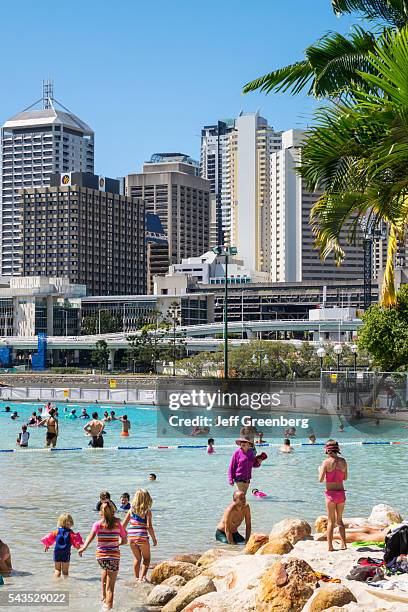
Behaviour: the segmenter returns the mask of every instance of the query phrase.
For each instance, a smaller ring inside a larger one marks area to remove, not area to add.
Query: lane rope
[[[97,453],[108,451],[114,452],[119,451],[128,451],[151,450],[161,451],[168,450],[203,449],[207,448],[207,444],[197,444],[193,445],[185,444],[178,444],[176,445],[149,445],[115,446],[106,446],[101,448],[85,447],[79,447],[33,448],[0,449],[0,454],[20,453],[23,454],[47,452],[49,453],[62,452],[84,452],[82,451]],[[366,441],[344,442],[340,446],[365,446],[382,445],[386,446],[399,445],[408,445],[408,440],[406,441]],[[320,447],[325,445],[325,443],[318,443],[312,444],[305,442],[294,442],[290,446],[303,447]],[[267,447],[281,447],[283,443],[264,443],[260,444],[256,444],[256,448]],[[236,448],[235,444],[217,444],[217,448]]]

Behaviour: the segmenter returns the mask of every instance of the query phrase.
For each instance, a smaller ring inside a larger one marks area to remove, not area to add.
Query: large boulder
[[[180,561],[167,560],[155,566],[152,571],[150,579],[152,584],[160,584],[169,577],[176,575],[182,576],[187,582],[200,575],[202,570],[193,564]]]
[[[246,545],[244,550],[244,554],[255,554],[262,546],[268,542],[269,536],[265,534],[254,533],[250,537]]]
[[[151,606],[163,607],[167,603],[173,598],[177,595],[178,589],[172,586],[162,584],[158,584],[151,590],[147,598],[147,604]]]
[[[206,551],[198,560],[196,564],[198,568],[199,567],[204,568],[209,566],[213,563],[219,559],[224,557],[228,557],[240,554],[240,551],[235,552],[227,549],[218,548],[214,548]]]
[[[171,557],[172,562],[173,561],[180,561],[190,563],[196,565],[198,560],[199,560],[202,555],[200,554],[181,554]]]
[[[197,576],[197,577],[188,582],[184,587],[181,587],[176,596],[172,599],[163,607],[162,612],[180,612],[194,600],[201,596],[205,595],[208,593],[216,591],[215,585],[211,579],[205,576]]]
[[[328,524],[328,520],[327,516],[321,515],[316,518],[314,526],[315,528],[315,532],[318,533],[326,533]]]
[[[316,585],[316,577],[314,571],[308,563],[302,560],[294,558],[290,558],[285,561],[278,561],[270,568],[265,572],[260,581],[257,596],[257,612],[268,612],[272,611],[293,612],[300,612],[313,593]]]
[[[186,580],[186,579],[179,575],[173,575],[166,579],[160,584],[164,585],[168,585],[174,587],[179,588],[185,585],[187,581]]]
[[[346,586],[339,584],[332,584],[330,585],[326,585],[318,589],[316,595],[310,603],[309,612],[321,612],[335,606],[341,607],[353,602],[357,602],[357,600],[351,591]]]
[[[270,533],[270,540],[279,537],[288,539],[292,544],[296,544],[299,541],[311,535],[311,525],[302,519],[289,518],[281,521],[274,525]]]
[[[272,538],[258,550],[257,554],[265,555],[268,554],[274,554],[283,555],[288,553],[294,548],[290,541],[286,538],[276,537],[277,538]]]
[[[387,526],[393,523],[401,523],[403,519],[401,515],[395,509],[390,506],[386,504],[379,504],[374,506],[368,519],[368,522],[374,524]]]

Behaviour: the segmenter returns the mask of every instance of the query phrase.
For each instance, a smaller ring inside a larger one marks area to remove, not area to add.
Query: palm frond
[[[273,90],[277,92],[289,92],[292,94],[298,94],[304,89],[314,76],[312,68],[306,59],[282,68],[278,69],[263,76],[245,85],[242,92],[245,94],[259,89],[262,92],[269,93]],[[310,88],[309,93],[312,93]]]
[[[332,0],[332,7],[336,15],[347,14],[358,12],[365,19],[377,22],[381,22],[396,28],[402,28],[408,21],[408,0]]]

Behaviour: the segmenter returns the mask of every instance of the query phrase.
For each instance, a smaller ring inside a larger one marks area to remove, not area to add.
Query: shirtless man
[[[102,448],[104,445],[103,433],[104,429],[104,422],[98,419],[98,413],[93,411],[92,415],[92,419],[83,427],[84,431],[91,436],[91,440],[89,445],[95,448]]]
[[[293,447],[292,449],[290,441],[287,437],[284,441],[283,445],[279,448],[279,452],[284,453],[292,453],[293,451]]]
[[[0,575],[9,576],[12,572],[12,567],[11,556],[10,551],[8,545],[0,540]]]
[[[39,426],[46,425],[47,429],[46,437],[45,441],[46,447],[51,447],[55,448],[56,446],[59,430],[57,417],[56,419],[55,414],[55,409],[51,408],[49,411],[49,416],[39,422]]]
[[[236,544],[248,541],[251,534],[251,517],[250,508],[246,501],[245,494],[241,491],[235,491],[233,495],[233,502],[225,509],[223,516],[218,525],[215,536],[217,540],[223,543]],[[245,519],[246,533],[245,538],[238,532],[238,528]]]

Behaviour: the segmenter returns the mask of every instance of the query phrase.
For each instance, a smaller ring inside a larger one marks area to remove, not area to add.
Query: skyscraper
[[[153,213],[158,215],[168,240],[169,256],[169,264],[179,263],[183,258],[200,255],[208,250],[209,242],[210,186],[208,181],[196,176],[194,165],[177,161],[162,161],[154,162],[155,155],[149,163],[144,164],[142,173],[127,175],[126,180],[126,195],[143,199],[146,206],[146,213]]]
[[[310,224],[310,211],[321,194],[308,192],[303,185],[303,178],[295,171],[301,161],[303,132],[299,130],[289,130],[282,133],[282,149],[271,155],[270,172],[270,236],[271,282],[293,282],[317,280],[354,280],[363,277],[362,243],[348,246],[344,237],[342,244],[346,254],[344,262],[341,266],[336,266],[332,254],[324,261],[320,260],[318,252],[314,246],[314,237]]]
[[[1,275],[19,275],[21,270],[22,232],[21,227],[21,189],[49,185],[51,174],[57,172],[94,172],[94,134],[89,126],[54,99],[52,83],[48,81],[43,83],[43,97],[28,108],[7,120],[2,127],[1,136],[2,171],[0,215],[1,243]],[[43,108],[36,108],[40,103]]]
[[[201,144],[201,175],[210,181],[212,198],[215,203],[215,229],[212,233],[216,238],[218,244],[230,244],[238,247],[239,257],[249,269],[256,271],[269,272],[270,259],[269,211],[269,168],[270,154],[281,148],[281,134],[273,129],[266,120],[258,112],[248,114],[240,113],[237,119],[228,119],[203,128]]]

